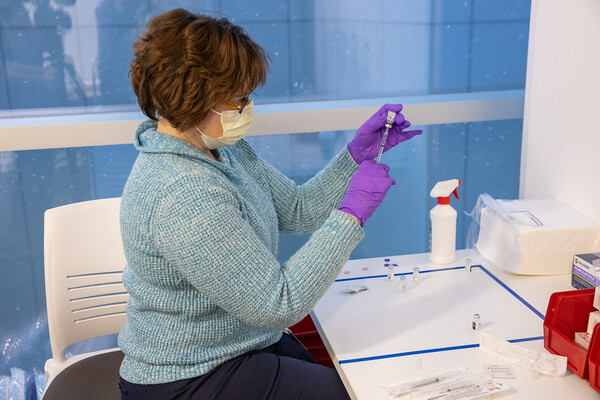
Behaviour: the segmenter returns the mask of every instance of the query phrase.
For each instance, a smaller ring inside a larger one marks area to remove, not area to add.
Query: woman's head
[[[182,9],[175,9],[150,19],[147,32],[134,44],[134,58],[131,64],[130,77],[142,111],[149,117],[156,120],[159,116],[164,118],[175,128],[181,131],[186,131],[205,118],[211,109],[222,103],[235,102],[251,93],[256,87],[265,83],[268,66],[268,58],[264,50],[249,37],[242,28],[223,18],[219,19],[194,14]]]

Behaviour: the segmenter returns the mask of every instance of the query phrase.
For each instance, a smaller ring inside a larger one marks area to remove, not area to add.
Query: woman
[[[127,264],[122,277],[129,294],[128,319],[118,338],[125,357],[120,370],[122,399],[344,399],[348,397],[336,371],[316,364],[308,352],[282,329],[295,324],[310,311],[335,278],[364,233],[362,227],[394,182],[388,175],[389,167],[373,161],[378,152],[387,109],[399,111],[386,144],[386,150],[421,131],[402,131],[410,125],[399,112],[402,105],[385,106],[360,128],[352,142],[310,181],[300,187],[259,158],[242,138],[252,120],[253,102],[247,97],[259,85],[264,84],[267,70],[267,54],[239,28],[224,19],[197,16],[179,8],[151,19],[146,33],[135,45],[130,77],[141,108],[150,119],[139,126],[134,142],[140,153],[122,195],[121,226]],[[284,264],[277,263],[276,256],[279,231],[297,233],[314,232],[306,244]]]

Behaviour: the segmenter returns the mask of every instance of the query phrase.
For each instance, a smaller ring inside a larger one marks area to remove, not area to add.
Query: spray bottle
[[[430,194],[431,197],[437,198],[438,204],[430,211],[431,225],[431,249],[430,260],[437,264],[447,264],[452,263],[455,259],[456,228],[457,214],[456,210],[450,205],[450,194],[454,194],[455,198],[459,198],[457,189],[461,182],[458,178],[439,182],[435,185]]]

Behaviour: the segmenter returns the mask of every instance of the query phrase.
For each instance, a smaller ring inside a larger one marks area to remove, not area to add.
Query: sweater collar
[[[209,164],[218,169],[235,181],[240,178],[231,165],[230,151],[229,147],[233,147],[234,145],[219,149],[218,151],[221,162],[214,160],[192,145],[185,141],[176,137],[156,131],[158,123],[156,121],[148,119],[140,124],[136,131],[134,141],[135,148],[139,151],[145,153],[162,153],[173,154],[191,158]]]
[[[217,162],[209,157],[204,153],[189,143],[179,138],[166,134],[157,131],[157,121],[149,119],[140,124],[136,131],[134,141],[135,148],[140,152],[149,153],[170,153],[189,157],[206,161]],[[227,157],[226,151],[219,149],[219,155],[224,162]]]

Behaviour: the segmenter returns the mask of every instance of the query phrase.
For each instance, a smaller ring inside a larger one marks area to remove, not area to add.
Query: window
[[[100,128],[103,121],[118,121],[117,113],[138,111],[127,76],[132,44],[151,17],[176,6],[215,16],[226,16],[245,28],[268,52],[272,60],[272,72],[265,87],[258,91],[254,103],[273,109],[300,110],[309,102],[337,102],[342,108],[361,98],[378,105],[388,98],[406,99],[418,96],[422,104],[432,95],[474,93],[483,101],[505,91],[524,89],[530,1],[516,0],[508,3],[497,0],[363,1],[220,0],[196,1],[48,0],[34,1],[12,0],[0,2],[0,264],[0,337],[10,341],[0,375],[7,374],[12,361],[29,370],[41,367],[50,354],[44,327],[32,328],[45,311],[43,272],[43,211],[49,208],[72,202],[119,195],[136,155],[131,143],[99,147],[93,138],[89,143],[62,141],[53,147],[50,127],[39,119],[48,115],[61,123],[92,121]],[[459,212],[458,247],[463,245],[469,220],[460,212],[471,210],[479,193],[486,192],[497,198],[515,198],[518,194],[522,116],[505,116],[497,109],[494,115],[446,124],[423,121],[424,133],[382,159],[391,166],[397,184],[366,227],[367,235],[351,256],[357,258],[428,251],[428,212],[435,202],[427,196],[435,181],[462,177],[461,200],[452,203]],[[314,174],[352,137],[353,131],[330,131],[322,127],[320,132],[257,136],[248,139],[262,156],[300,184]],[[281,236],[279,259],[287,259],[306,237]],[[32,131],[29,147],[10,152],[6,144],[23,133],[14,126],[25,126]],[[117,123],[110,129],[124,129],[122,143],[128,143],[134,131]],[[30,346],[35,339],[44,346]],[[23,338],[21,348],[14,338]]]
[[[127,77],[132,44],[143,31],[149,18],[172,8],[180,7],[218,17],[225,16],[244,27],[255,40],[266,48],[272,60],[272,72],[265,87],[258,94],[256,104],[498,90],[523,88],[529,23],[529,1],[514,1],[509,4],[495,0],[437,0],[418,2],[377,0],[368,2],[267,0],[252,2],[237,0],[188,1],[54,0],[35,1],[13,0],[0,3],[0,66],[0,110],[55,108],[54,113],[71,112],[91,112],[124,108],[136,111],[136,101]]]

